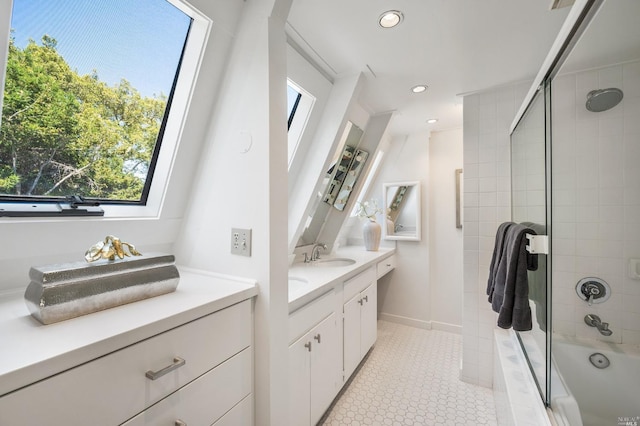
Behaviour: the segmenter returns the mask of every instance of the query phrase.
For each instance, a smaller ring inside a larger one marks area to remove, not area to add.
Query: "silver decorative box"
[[[80,262],[32,267],[29,273],[31,281],[25,292],[25,302],[32,316],[45,325],[175,291],[179,281],[179,273],[174,263],[175,259],[173,255],[163,254],[150,254],[136,257],[128,257],[117,261],[101,260],[94,263]]]

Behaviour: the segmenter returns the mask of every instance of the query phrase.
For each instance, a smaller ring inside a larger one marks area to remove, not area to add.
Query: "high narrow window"
[[[165,0],[120,0],[98,1],[70,0],[14,0],[8,54],[5,70],[0,127],[0,201],[54,201],[72,195],[107,203],[144,205],[147,199],[169,114],[192,18]]]
[[[295,83],[288,79],[287,82],[287,96],[288,118],[288,157],[290,166],[296,151],[301,140],[308,120],[315,102],[315,98]]]
[[[302,94],[289,84],[287,86],[287,91],[288,123],[288,129],[290,128],[302,95]]]

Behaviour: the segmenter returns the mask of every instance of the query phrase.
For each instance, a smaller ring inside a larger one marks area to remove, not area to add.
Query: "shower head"
[[[600,89],[594,90],[588,93],[587,96],[586,106],[587,110],[594,112],[600,112],[608,110],[616,106],[623,98],[623,93],[620,89],[614,88],[608,88],[606,89]]]

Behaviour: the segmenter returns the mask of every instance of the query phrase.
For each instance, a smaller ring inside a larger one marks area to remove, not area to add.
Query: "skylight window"
[[[294,156],[297,150],[301,140],[315,101],[315,97],[290,80],[287,80],[287,87],[288,126],[288,158],[290,167]]]
[[[167,124],[192,20],[188,14],[165,0],[116,0],[105,2],[92,2],[76,0],[14,0],[8,54],[4,70],[4,86],[0,103],[2,110],[0,125],[0,201],[12,202],[57,201],[73,194],[95,202],[138,205],[146,204]]]
[[[288,112],[287,110],[288,120],[288,129],[290,128],[302,95],[298,90],[289,84],[287,86],[287,104]]]

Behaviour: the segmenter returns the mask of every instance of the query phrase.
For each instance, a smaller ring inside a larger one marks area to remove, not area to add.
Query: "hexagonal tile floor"
[[[365,361],[319,423],[326,426],[351,425],[426,425],[430,426],[473,425],[497,425],[493,395],[492,390],[459,381],[459,371],[461,351],[461,336],[436,330],[425,330],[384,321],[378,321],[378,341]]]

